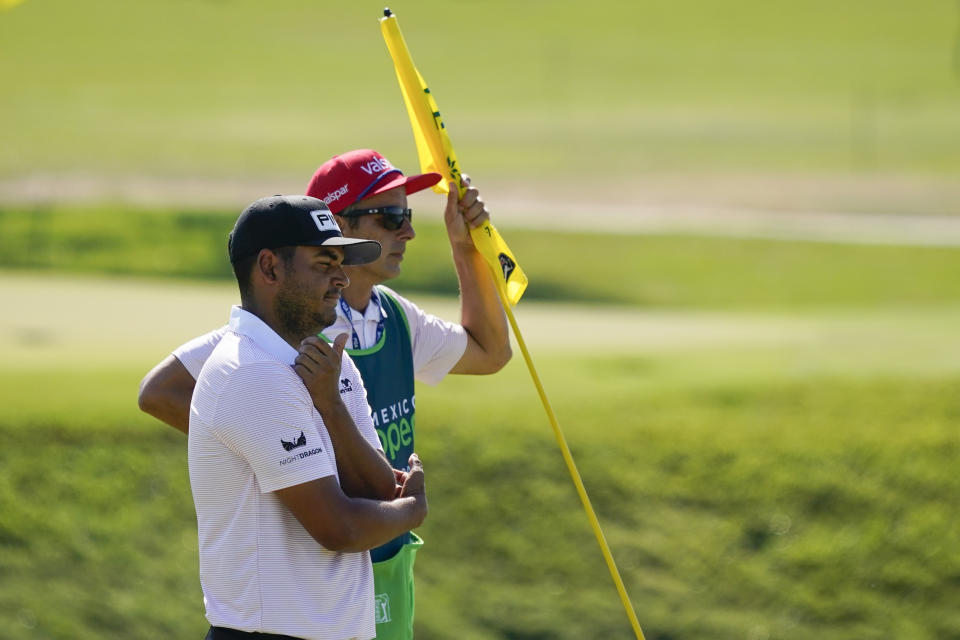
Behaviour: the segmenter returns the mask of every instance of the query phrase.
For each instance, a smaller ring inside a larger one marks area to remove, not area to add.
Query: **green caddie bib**
[[[376,345],[366,349],[346,349],[359,370],[366,389],[373,423],[385,454],[394,468],[407,471],[409,455],[414,452],[415,416],[415,386],[411,335],[406,315],[396,300],[381,287],[376,287],[374,295],[379,295],[381,309],[385,312],[384,329]],[[410,640],[413,636],[414,603],[413,566],[416,552],[423,543],[414,533],[408,532],[371,551],[374,573],[376,613],[376,636],[378,640]]]

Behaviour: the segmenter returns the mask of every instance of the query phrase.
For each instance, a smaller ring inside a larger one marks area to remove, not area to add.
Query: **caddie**
[[[366,387],[373,421],[385,453],[395,469],[405,470],[416,436],[414,379],[434,385],[448,374],[489,374],[499,371],[511,358],[508,327],[491,273],[473,244],[469,231],[490,218],[478,191],[464,175],[465,194],[458,200],[456,188],[451,188],[443,215],[460,287],[460,323],[451,323],[435,317],[381,283],[399,275],[407,244],[416,237],[406,196],[436,184],[442,177],[435,173],[406,176],[377,151],[361,149],[335,156],[318,168],[309,183],[306,193],[325,202],[346,234],[380,242],[383,248],[380,258],[367,264],[345,267],[351,284],[343,290],[335,323],[324,332],[328,336],[348,333],[347,352],[360,370]],[[148,373],[141,384],[139,400],[141,409],[186,432],[189,400],[197,373],[225,330],[221,328],[184,344]],[[413,568],[415,552],[423,542],[413,533],[406,533],[371,552],[376,580],[377,638],[411,638],[413,634]]]

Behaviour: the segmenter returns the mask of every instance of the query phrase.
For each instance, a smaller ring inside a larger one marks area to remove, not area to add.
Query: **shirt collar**
[[[255,341],[258,345],[280,361],[292,366],[299,352],[292,347],[261,319],[255,315],[243,309],[239,306],[232,306],[229,323],[230,329],[239,334],[245,335]]]

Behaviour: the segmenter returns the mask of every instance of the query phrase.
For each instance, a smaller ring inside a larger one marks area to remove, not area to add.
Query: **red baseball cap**
[[[441,180],[442,176],[437,173],[428,173],[407,177],[378,152],[370,149],[359,149],[335,156],[318,168],[309,183],[306,195],[322,200],[333,213],[338,213],[357,201],[400,186],[404,186],[408,195],[432,186]]]

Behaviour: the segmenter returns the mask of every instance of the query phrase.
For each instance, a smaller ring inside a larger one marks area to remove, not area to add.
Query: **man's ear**
[[[262,249],[258,254],[254,271],[255,276],[266,284],[277,284],[282,276],[281,259],[279,255],[269,249]]]

